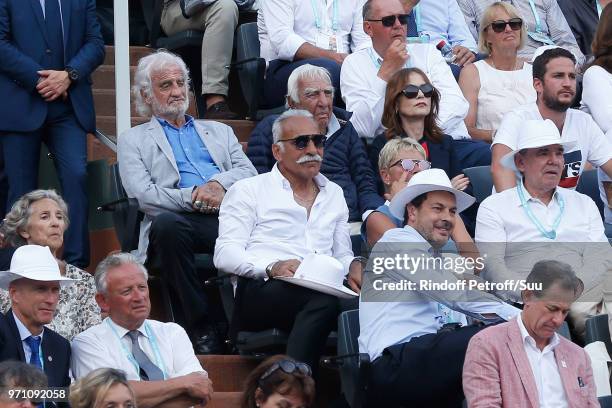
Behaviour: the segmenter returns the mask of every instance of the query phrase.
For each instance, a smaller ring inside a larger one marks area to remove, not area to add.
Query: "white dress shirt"
[[[140,376],[138,370],[132,361],[131,353],[132,341],[126,334],[130,331],[113,322],[109,316],[99,324],[90,328],[76,336],[72,342],[71,370],[75,379],[81,378],[97,368],[109,367],[125,371],[128,380],[140,381]],[[176,323],[165,323],[153,320],[147,320],[137,329],[140,333],[138,340],[140,347],[151,361],[162,370],[166,379],[204,371],[193,351],[192,345],[184,329]]]
[[[481,275],[489,281],[502,282],[508,279],[525,279],[533,266],[545,253],[548,258],[568,263],[585,283],[585,292],[597,283],[597,279],[606,269],[604,261],[610,261],[610,250],[599,211],[591,198],[573,190],[557,187],[555,195],[548,205],[533,197],[524,189],[525,199],[534,216],[542,225],[546,231],[550,231],[560,213],[559,196],[563,199],[565,208],[556,231],[556,238],[552,240],[544,237],[538,228],[532,222],[521,205],[516,186],[488,197],[481,204],[478,211],[475,237],[482,254],[486,254],[486,268]],[[513,301],[520,301],[520,290],[499,292],[497,293]],[[596,241],[605,245],[595,245]],[[493,243],[488,245],[480,243]]]
[[[492,321],[482,315],[488,313],[493,313],[507,321],[519,314],[520,310],[505,303],[491,295],[483,293],[483,298],[487,298],[491,301],[448,302],[449,296],[445,296],[442,290],[439,295],[439,301],[432,301],[432,298],[419,294],[423,301],[399,302],[365,301],[362,297],[364,292],[362,287],[359,306],[360,334],[358,339],[360,352],[368,353],[372,361],[379,357],[385,348],[398,344],[409,342],[412,338],[436,332],[441,326],[440,315],[438,304],[442,303],[449,308],[458,312],[460,317],[462,313],[483,321]],[[414,243],[419,242],[428,243],[414,228],[408,226],[389,230],[382,236],[379,242],[393,243],[410,242]],[[375,247],[372,252],[377,252]]]
[[[260,56],[268,62],[277,59],[292,61],[298,49],[306,42],[316,46],[318,33],[337,36],[338,52],[348,53],[371,45],[370,37],[363,32],[362,7],[365,0],[264,0],[258,14],[258,29],[260,44]],[[334,2],[337,2],[337,31],[333,31]],[[316,28],[316,16],[319,16],[320,28]]]
[[[346,110],[354,112],[350,120],[360,136],[371,140],[384,130],[381,121],[384,108],[385,94],[387,82],[378,77],[378,72],[383,60],[372,47],[355,52],[347,57],[342,64],[340,81],[342,96],[346,104]],[[407,49],[409,57],[405,67],[415,67],[424,71],[433,85],[438,89],[441,95],[440,108],[438,116],[439,122],[444,132],[456,139],[469,138],[464,120],[468,110],[468,104],[456,82],[450,69],[439,51],[431,44],[418,44],[407,44]]]
[[[342,263],[346,274],[353,259],[348,220],[348,208],[342,191],[339,186],[320,174],[314,177],[320,190],[308,216],[306,209],[296,203],[290,184],[275,164],[270,172],[236,182],[227,192],[221,205],[219,217],[219,234],[215,245],[214,262],[216,268],[224,272],[255,279],[267,279],[265,268],[272,262],[290,259],[302,259],[310,253],[315,253],[332,256]]]
[[[14,313],[12,312],[17,327],[19,332],[23,350],[24,351],[25,361],[29,364],[32,352],[29,345],[25,340],[31,336],[36,336],[40,337],[40,341],[42,345],[42,341],[44,332],[44,327],[42,332],[37,335],[33,335]],[[43,358],[42,354],[40,357]]]
[[[569,188],[575,188],[579,176],[582,172],[587,161],[595,167],[599,167],[612,158],[612,146],[590,115],[575,109],[567,109],[561,136],[562,141],[575,141],[577,146],[564,152],[565,160],[565,168],[560,185]],[[522,124],[527,120],[543,120],[536,103],[530,103],[519,107],[509,112],[504,116],[491,145],[502,144],[513,150],[517,148]]]
[[[531,367],[532,372],[537,388],[540,408],[564,408],[568,407],[565,391],[560,375],[558,366],[554,354],[554,350],[560,342],[558,333],[554,333],[548,344],[541,351],[536,345],[535,339],[531,337],[524,325],[521,314],[516,320],[523,340],[523,345]]]
[[[612,98],[609,96],[612,95],[612,74],[600,66],[594,65],[586,70],[583,77],[583,87],[581,104],[581,108],[592,115],[592,117],[604,133],[606,133],[612,130]]]

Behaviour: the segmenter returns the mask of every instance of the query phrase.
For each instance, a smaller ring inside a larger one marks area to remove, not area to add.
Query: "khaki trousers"
[[[197,30],[204,31],[201,54],[202,86],[202,94],[218,94],[228,96],[228,78],[229,70],[224,67],[230,64],[233,46],[234,33],[238,20],[238,8],[233,0],[217,0],[199,14],[187,19],[182,15],[178,0],[170,0],[165,3],[161,18],[161,27],[167,35],[172,35],[178,32],[188,30]]]

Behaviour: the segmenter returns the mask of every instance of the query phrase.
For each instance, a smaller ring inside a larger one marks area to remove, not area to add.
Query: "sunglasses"
[[[401,167],[406,171],[410,172],[414,170],[417,165],[420,170],[426,170],[431,168],[431,164],[429,161],[425,160],[403,159],[401,159],[391,165],[390,168],[401,164]]]
[[[396,19],[399,20],[400,25],[407,25],[409,20],[409,15],[407,14],[401,14],[397,15],[393,15],[382,17],[379,19],[368,19],[365,21],[374,22],[381,22],[384,27],[392,27],[395,23]]]
[[[308,364],[291,360],[285,359],[284,360],[280,360],[275,363],[260,377],[259,382],[260,382],[271,376],[275,372],[280,369],[287,374],[292,374],[297,371],[301,373],[306,376],[311,376],[312,372],[310,367]]]
[[[319,134],[313,134],[311,135],[303,135],[290,139],[283,139],[278,142],[291,142],[298,150],[302,150],[306,148],[311,140],[316,148],[321,148],[325,146],[326,136]]]
[[[420,86],[413,85],[409,85],[400,92],[405,96],[410,99],[414,99],[418,96],[419,90],[422,92],[424,97],[431,97],[434,92],[434,87],[430,84],[424,84]]]
[[[516,31],[521,29],[524,21],[520,18],[513,18],[507,21],[500,20],[496,20],[490,23],[490,25],[494,32],[501,33],[505,31],[506,25],[510,25],[511,30]]]

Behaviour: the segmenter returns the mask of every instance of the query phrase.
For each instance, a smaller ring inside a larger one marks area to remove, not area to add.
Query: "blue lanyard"
[[[381,58],[377,58],[374,54],[373,48],[369,48],[368,51],[369,56],[373,63],[376,68],[380,70],[382,63],[380,62]],[[404,68],[410,68],[410,60],[411,59],[407,60],[404,66]]]
[[[333,0],[332,6],[333,10],[332,21],[332,31],[335,33],[338,29],[338,0]],[[322,24],[317,4],[314,2],[317,0],[311,0],[311,4],[313,12],[315,19],[315,24],[316,28],[320,31],[322,27]]]
[[[596,0],[596,4],[598,16],[599,17],[601,18],[602,10],[601,4],[599,0]]]
[[[526,214],[531,221],[538,229],[542,235],[546,238],[553,240],[555,239],[557,234],[556,231],[561,221],[564,212],[565,204],[563,197],[558,193],[555,194],[555,199],[557,199],[560,208],[559,213],[556,219],[553,224],[551,231],[546,231],[542,225],[533,213],[528,203],[525,198],[523,190],[523,184],[522,179],[519,179],[517,187],[518,194],[521,202],[521,205],[526,213]]]
[[[532,10],[532,12],[534,15],[536,26],[536,32],[540,33],[544,33],[543,29],[542,31],[541,21],[536,9],[535,5],[533,1],[534,0],[529,0],[529,3]]]
[[[145,331],[155,355],[156,364],[162,372],[164,380],[168,378],[166,372],[159,350],[156,339],[149,327],[148,323],[145,322]],[[127,348],[114,327],[111,323],[109,318],[107,318],[106,322],[113,332],[119,341],[125,354],[129,361],[133,364],[138,374],[140,372],[140,368],[132,353]]]
[[[417,33],[420,37],[422,31],[421,28],[421,20],[420,6],[418,3],[413,9],[415,16],[415,20]]]

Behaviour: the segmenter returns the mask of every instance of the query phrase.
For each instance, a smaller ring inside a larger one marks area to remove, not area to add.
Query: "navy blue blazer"
[[[71,353],[70,343],[64,338],[51,329],[45,328],[41,346],[43,355],[44,371],[48,379],[48,385],[51,387],[68,387],[70,384],[69,372]],[[0,361],[11,360],[15,360],[26,362],[21,340],[17,326],[11,308],[7,313],[0,318],[0,333],[2,333],[0,340]]]
[[[0,131],[28,132],[39,129],[47,115],[47,104],[37,92],[36,87],[39,77],[37,71],[45,69],[42,64],[47,46],[45,25],[40,0],[0,0],[0,96],[4,101],[0,114]],[[80,78],[71,84],[68,93],[76,117],[80,125],[87,131],[95,131],[95,118],[90,75],[104,60],[104,46],[96,16],[96,0],[60,0],[64,31],[65,65],[73,68],[78,71]]]

